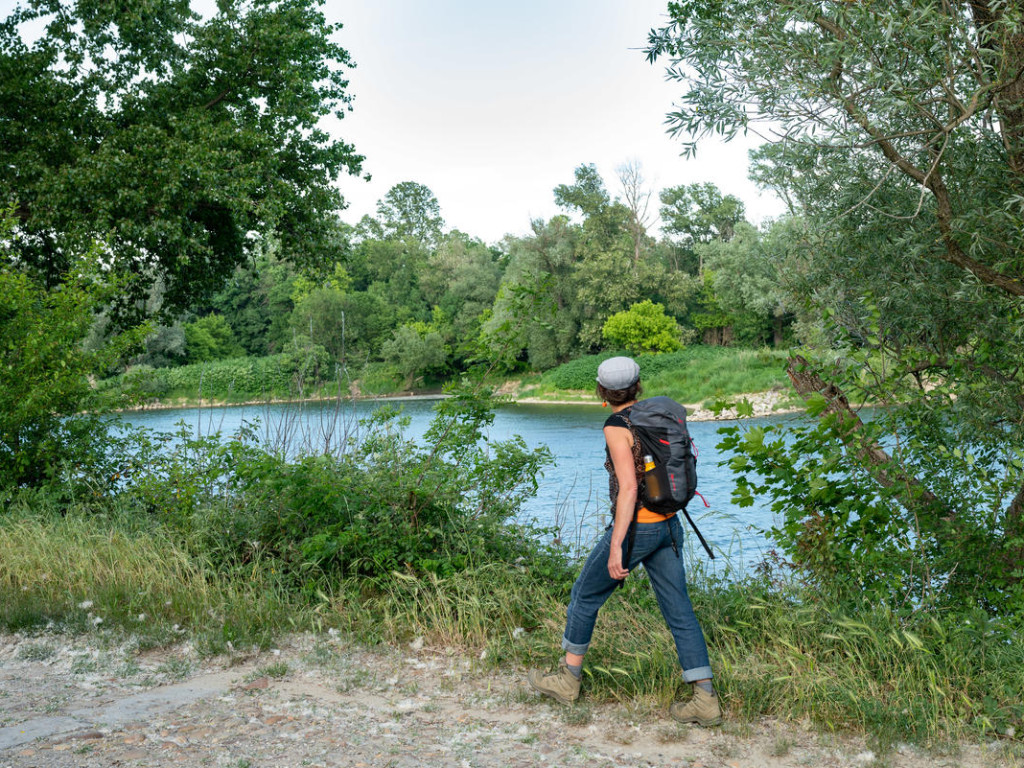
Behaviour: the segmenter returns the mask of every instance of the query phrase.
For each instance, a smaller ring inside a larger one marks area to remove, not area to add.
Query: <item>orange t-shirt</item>
[[[655,523],[662,522],[671,518],[676,514],[675,512],[665,515],[650,510],[645,507],[641,506],[636,515],[636,521],[639,523]]]

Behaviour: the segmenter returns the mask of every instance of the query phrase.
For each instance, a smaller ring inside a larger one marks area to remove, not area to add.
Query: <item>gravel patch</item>
[[[282,768],[297,766],[511,768],[533,766],[752,768],[836,767],[975,768],[1022,765],[999,743],[963,746],[954,754],[934,756],[903,745],[884,755],[873,754],[862,739],[818,733],[800,725],[766,720],[747,724],[728,717],[722,728],[706,729],[675,724],[664,712],[649,712],[629,703],[581,704],[566,710],[529,692],[521,669],[491,668],[452,649],[423,647],[361,647],[336,634],[292,636],[274,651],[242,651],[215,658],[202,658],[188,645],[140,653],[129,644],[109,645],[100,635],[75,638],[0,635],[0,768],[95,768],[113,766],[220,766],[230,768]]]

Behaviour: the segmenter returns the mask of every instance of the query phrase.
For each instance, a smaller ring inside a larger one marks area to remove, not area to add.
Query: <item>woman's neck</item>
[[[613,406],[613,413],[617,413],[625,409],[630,407],[637,402],[635,399],[621,405]]]

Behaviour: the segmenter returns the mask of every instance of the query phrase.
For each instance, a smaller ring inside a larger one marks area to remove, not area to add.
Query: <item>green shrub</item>
[[[76,482],[85,475],[102,476],[107,458],[103,440],[104,426],[96,413],[100,406],[88,378],[102,374],[141,342],[147,329],[138,328],[120,332],[87,349],[84,344],[97,314],[111,298],[117,286],[103,284],[98,252],[74,261],[73,268],[58,287],[48,287],[22,271],[6,257],[5,246],[11,221],[0,222],[0,488]]]
[[[233,330],[224,317],[218,314],[211,314],[183,325],[186,344],[186,356],[189,363],[206,362],[234,357],[244,352],[235,339]]]
[[[544,379],[558,389],[594,391],[596,386],[596,379],[597,369],[601,362],[618,354],[613,352],[596,355],[585,356],[564,364],[545,374]]]
[[[184,425],[174,441],[143,433],[136,437],[138,448],[126,489],[138,507],[186,536],[221,569],[242,566],[256,558],[271,558],[296,581],[308,586],[352,576],[385,576],[393,572],[448,575],[487,563],[528,559],[539,577],[564,578],[565,564],[556,551],[543,548],[534,535],[511,522],[524,500],[536,491],[536,474],[551,458],[546,449],[529,450],[520,438],[491,443],[482,438],[482,430],[494,417],[488,405],[472,397],[453,397],[441,402],[423,446],[404,437],[399,412],[381,408],[361,427],[367,432],[340,452],[292,457],[260,448],[251,429],[225,441],[219,435],[195,438]]]
[[[332,362],[325,349],[300,337],[287,345],[282,353],[264,357],[244,357],[163,369],[153,369],[147,366],[136,366],[124,374],[100,383],[98,390],[112,397],[120,395],[123,400],[181,397],[191,399],[242,400],[297,397],[334,379]]]
[[[681,330],[673,318],[665,315],[663,306],[647,300],[629,306],[629,309],[612,315],[605,323],[602,329],[602,335],[605,340],[615,345],[624,347],[634,354],[668,352],[678,351],[681,346],[680,338]]]
[[[645,395],[668,395],[682,402],[692,403],[714,398],[790,386],[785,373],[785,353],[768,350],[759,351],[695,345],[674,353],[636,355],[634,359],[639,363]],[[581,357],[544,374],[540,381],[540,389],[594,392],[597,367],[604,359],[626,353],[619,351]]]

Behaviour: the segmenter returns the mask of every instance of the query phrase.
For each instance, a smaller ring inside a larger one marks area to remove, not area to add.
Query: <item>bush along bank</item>
[[[74,632],[124,632],[143,646],[171,642],[186,634],[210,654],[244,643],[267,644],[286,631],[334,627],[371,642],[412,640],[466,648],[496,664],[550,664],[557,658],[566,598],[578,566],[557,542],[556,531],[535,531],[516,524],[515,515],[549,456],[516,440],[489,442],[480,437],[493,414],[487,398],[457,393],[439,405],[433,424],[420,444],[404,437],[400,411],[382,410],[328,453],[305,455],[258,445],[247,432],[226,438],[137,434],[120,449],[119,482],[106,486],[86,476],[61,477],[59,487],[5,490],[0,527],[0,627],[31,632],[47,627]],[[728,717],[741,720],[767,716],[811,720],[824,729],[866,730],[881,747],[905,740],[941,748],[959,739],[1011,738],[1024,727],[1019,691],[1024,689],[1021,622],[1013,617],[992,617],[973,607],[938,612],[838,597],[759,575],[739,582],[720,580],[703,571],[700,556],[687,552],[694,601],[707,635]],[[646,579],[639,573],[602,613],[585,667],[588,698],[594,702],[628,698],[663,709],[681,686],[672,646]]]
[[[265,357],[244,357],[165,368],[155,368],[143,365],[133,367],[123,374],[99,381],[96,388],[112,408],[180,401],[195,402],[206,400],[229,402],[298,398],[328,391],[335,395],[343,391],[344,383],[339,381],[329,355],[322,347],[315,346],[307,349],[296,349]]]

